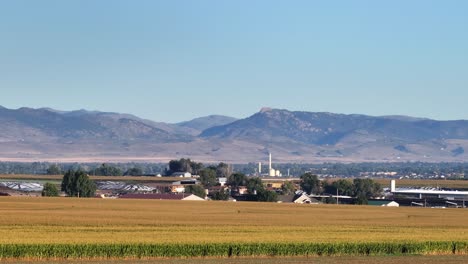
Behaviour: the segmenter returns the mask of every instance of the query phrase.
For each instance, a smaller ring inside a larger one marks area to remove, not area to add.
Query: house
[[[394,201],[382,200],[383,201],[374,200],[372,201],[368,201],[368,205],[378,206],[393,207],[399,207],[399,203],[398,203]]]
[[[219,184],[221,185],[219,186],[225,186],[227,182],[227,178],[225,177],[221,177],[217,179]]]
[[[186,193],[178,194],[132,194],[128,193],[130,194],[124,194],[119,196],[119,198],[124,199],[143,199],[164,200],[176,200],[195,201],[205,201],[204,199],[197,196],[193,194],[184,194]]]
[[[185,192],[185,186],[188,185],[195,185],[200,183],[198,180],[194,179],[184,179],[186,180],[176,181],[178,182],[173,182],[171,186],[171,192],[174,193],[181,193]]]
[[[283,184],[282,182],[270,182],[272,183],[268,183],[265,185],[269,188],[277,189],[281,189]]]
[[[185,191],[185,186],[181,184],[173,184],[171,187],[171,192],[174,193],[184,193]]]
[[[246,186],[239,186],[237,189],[238,194],[241,195],[248,194],[248,190]]]
[[[193,175],[189,172],[175,172],[170,176],[175,177],[191,178],[192,176]]]
[[[294,199],[295,195],[294,194],[292,195],[279,195],[278,198],[278,203],[292,203]]]
[[[306,195],[305,193],[299,193],[301,194],[297,194],[293,199],[293,203],[304,204],[319,204],[319,201]]]

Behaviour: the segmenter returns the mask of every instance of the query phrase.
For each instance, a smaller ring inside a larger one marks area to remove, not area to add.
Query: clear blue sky
[[[377,1],[332,1],[213,0],[185,1],[170,0],[126,1],[0,0],[0,105],[10,108],[26,107],[49,107],[65,110],[81,109],[124,112],[159,121],[180,121],[210,114],[222,114],[237,117],[249,116],[264,106],[297,110],[377,115],[398,114],[445,119],[468,119],[468,0],[432,1],[427,0]]]

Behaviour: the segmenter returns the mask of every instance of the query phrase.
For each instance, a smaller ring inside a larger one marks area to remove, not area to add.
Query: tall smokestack
[[[395,192],[396,187],[396,183],[395,180],[391,180],[391,183],[390,190],[392,193]]]
[[[258,172],[260,176],[262,173],[262,164],[260,161],[258,164]]]
[[[269,174],[271,172],[272,168],[272,156],[270,152],[269,154]]]

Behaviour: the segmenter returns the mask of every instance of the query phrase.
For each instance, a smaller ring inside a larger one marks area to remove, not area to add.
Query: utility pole
[[[339,198],[338,196],[339,194],[338,189],[337,187],[336,199],[336,203],[338,206],[339,202]]]

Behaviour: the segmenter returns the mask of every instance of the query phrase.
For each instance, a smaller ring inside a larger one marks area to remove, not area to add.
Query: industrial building
[[[281,177],[282,175],[280,171],[281,170],[275,170],[272,166],[272,155],[273,154],[269,153],[269,168],[268,173],[262,176],[277,177]],[[260,161],[258,164],[258,173],[261,177],[262,175],[262,164]]]
[[[396,184],[395,180],[391,180],[391,184],[390,191],[393,195],[402,195],[409,196],[421,199],[428,198],[436,198],[450,200],[468,200],[468,191],[449,190],[445,190],[436,188],[429,187],[421,188],[410,188],[406,187],[400,188],[396,188]]]

